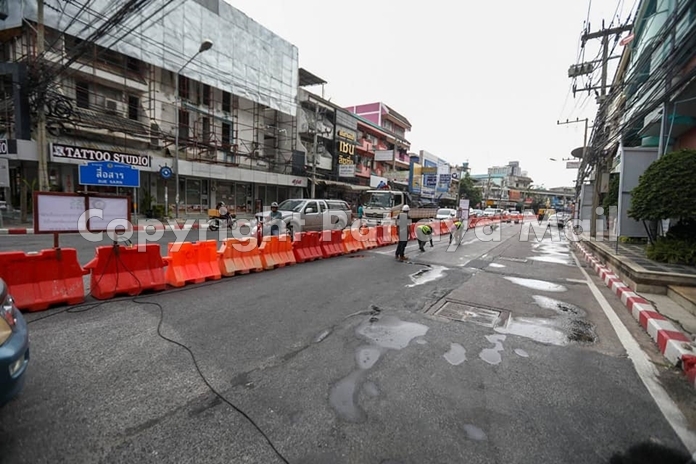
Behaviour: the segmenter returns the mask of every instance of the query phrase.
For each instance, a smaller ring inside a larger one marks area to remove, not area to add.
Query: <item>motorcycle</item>
[[[227,219],[216,216],[210,216],[208,223],[208,229],[214,232],[218,231],[222,227],[227,223],[226,225],[229,230],[235,229],[237,225],[236,215],[232,214]]]

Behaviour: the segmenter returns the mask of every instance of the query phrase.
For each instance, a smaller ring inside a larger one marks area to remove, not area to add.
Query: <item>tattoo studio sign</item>
[[[151,167],[151,157],[148,155],[132,154],[106,150],[64,145],[53,143],[50,151],[52,161],[58,161],[70,159],[78,160],[88,162],[109,162],[125,164],[135,167]]]

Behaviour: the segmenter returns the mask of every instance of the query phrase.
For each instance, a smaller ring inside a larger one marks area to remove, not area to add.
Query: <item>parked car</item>
[[[0,298],[2,302],[0,309],[0,406],[5,404],[19,393],[22,389],[29,360],[29,341],[27,325],[21,313],[16,307],[4,281],[0,278]]]
[[[279,204],[278,210],[281,214],[288,234],[292,235],[297,232],[317,231],[338,229],[342,230],[351,224],[352,214],[350,206],[343,200],[297,199],[289,199]],[[256,223],[262,225],[262,232],[264,236],[271,235],[270,211],[255,214]],[[257,233],[258,224],[252,230],[252,236]]]
[[[441,220],[452,219],[456,217],[456,210],[448,208],[442,208],[437,210],[436,214],[435,219]]]

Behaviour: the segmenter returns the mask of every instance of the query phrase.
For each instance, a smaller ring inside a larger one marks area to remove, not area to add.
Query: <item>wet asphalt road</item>
[[[157,336],[162,307],[161,335],[189,346],[206,381],[222,396],[249,414],[287,460],[293,463],[598,463],[643,441],[682,449],[681,443],[641,381],[615,333],[570,256],[566,244],[519,242],[518,226],[504,226],[500,242],[481,242],[468,233],[459,249],[450,253],[442,242],[420,254],[411,243],[407,251],[412,263],[396,263],[392,247],[229,279],[130,301],[118,301],[82,313],[60,314],[31,324],[32,358],[24,393],[0,411],[0,462],[117,462],[282,463],[258,430],[228,404],[214,395],[201,379],[187,351]],[[661,361],[629,314],[609,292],[605,296],[656,364]],[[673,372],[663,368],[659,375],[684,411],[696,406]],[[463,306],[468,304],[470,322],[455,322],[442,316]],[[486,326],[486,315],[500,313],[497,328]],[[29,321],[47,313],[29,314]]]

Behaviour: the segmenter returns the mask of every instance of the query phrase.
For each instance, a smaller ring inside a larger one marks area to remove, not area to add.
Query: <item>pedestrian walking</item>
[[[357,212],[358,222],[358,226],[361,227],[362,227],[363,214],[364,214],[363,205],[360,203],[358,203]]]
[[[417,238],[420,252],[425,252],[425,245],[429,240],[431,247],[434,247],[432,237],[433,231],[432,227],[426,224],[417,226]]]
[[[409,214],[410,208],[408,205],[404,205],[401,212],[396,219],[396,223],[398,239],[398,243],[396,251],[396,259],[402,261],[406,261],[405,251],[408,241],[408,231],[410,223]]]

